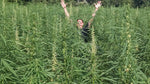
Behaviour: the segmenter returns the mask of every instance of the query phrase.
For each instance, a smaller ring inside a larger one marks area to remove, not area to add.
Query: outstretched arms
[[[90,28],[91,23],[92,23],[97,11],[98,11],[99,7],[102,5],[101,1],[99,1],[95,4],[94,4],[95,6],[95,10],[93,14],[92,13],[92,18],[90,19],[88,23],[88,24]]]
[[[65,0],[61,0],[61,6],[64,8],[65,14],[67,16],[68,20],[70,16],[66,8],[66,5],[64,1]]]
[[[95,6],[95,10],[93,14],[92,13],[92,18],[90,19],[88,23],[88,27],[90,27],[91,23],[92,23],[97,11],[98,11],[99,7],[102,5],[101,2],[102,1],[98,1],[95,5],[94,3]],[[67,18],[70,19],[69,16],[70,18],[70,15],[67,10],[66,5],[64,0],[61,0],[61,6],[63,7],[65,14]],[[71,21],[72,21],[72,20],[71,19]]]

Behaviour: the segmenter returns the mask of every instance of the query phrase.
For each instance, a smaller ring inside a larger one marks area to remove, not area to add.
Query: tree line
[[[108,7],[113,6],[117,7],[122,6],[127,4],[131,6],[132,7],[143,7],[150,6],[150,0],[101,0],[103,4],[103,6]],[[57,3],[56,4],[60,2],[60,0],[6,0],[9,2],[13,2],[24,3],[22,4],[30,2],[35,3],[39,3],[40,2],[49,4],[53,3]],[[68,3],[71,3],[75,5],[76,4],[81,4],[79,3],[86,4],[90,4],[90,5],[99,0],[64,0]]]

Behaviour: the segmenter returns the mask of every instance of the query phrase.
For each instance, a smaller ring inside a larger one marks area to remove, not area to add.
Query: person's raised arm
[[[95,7],[95,10],[93,14],[92,13],[92,17],[89,21],[88,24],[89,28],[91,24],[92,23],[94,18],[96,15],[96,13],[101,5],[102,5],[101,1],[98,1],[95,5],[94,3]]]
[[[67,10],[66,5],[64,1],[65,0],[61,0],[61,5],[64,9],[65,15],[67,16],[68,20],[70,16]]]

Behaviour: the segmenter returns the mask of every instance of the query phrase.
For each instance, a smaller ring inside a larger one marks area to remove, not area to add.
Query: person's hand
[[[61,6],[64,8],[66,8],[66,4],[65,4],[64,0],[61,0]]]
[[[99,1],[95,4],[94,4],[96,9],[97,9],[102,5],[101,1]]]
[[[92,15],[94,18],[96,14],[94,13]]]

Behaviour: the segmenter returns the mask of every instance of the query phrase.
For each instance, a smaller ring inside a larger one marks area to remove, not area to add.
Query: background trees
[[[133,7],[141,7],[150,6],[150,0],[100,0],[103,2],[103,6],[104,6],[108,7],[113,6],[117,7],[122,6],[126,4],[128,4]],[[6,1],[13,2],[25,3],[29,2],[36,3],[36,2],[49,3],[47,4],[52,3],[56,3],[56,4],[60,2],[60,0],[8,0]],[[82,3],[80,2],[87,4],[87,3],[91,5],[92,4],[97,1],[99,0],[64,0],[67,2],[75,4],[78,3]]]

